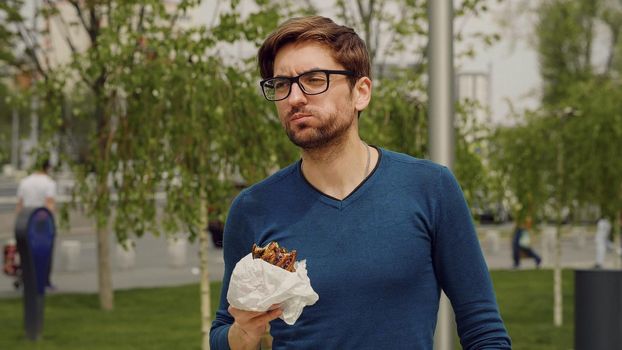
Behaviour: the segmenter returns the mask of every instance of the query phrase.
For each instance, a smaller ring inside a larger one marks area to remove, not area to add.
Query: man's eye
[[[288,82],[283,80],[279,81],[275,81],[273,84],[273,85],[275,89],[283,89],[288,87]]]
[[[312,75],[314,76],[305,77],[304,82],[304,83],[314,85],[321,85],[325,83],[326,81],[326,79],[324,75]]]

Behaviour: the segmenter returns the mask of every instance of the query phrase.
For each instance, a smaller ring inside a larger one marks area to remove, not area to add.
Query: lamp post
[[[569,106],[558,112],[559,124],[559,139],[557,145],[557,162],[556,166],[557,180],[557,185],[556,228],[554,264],[554,326],[561,327],[563,323],[563,306],[562,285],[561,262],[561,237],[563,220],[562,213],[565,200],[565,181],[564,170],[565,166],[564,151],[564,127],[567,121],[571,118],[578,115],[578,111]]]
[[[429,75],[428,80],[429,102],[429,134],[430,156],[433,161],[444,165],[451,169],[453,166],[455,154],[454,127],[454,76],[453,53],[453,1],[449,0],[428,1],[429,37]],[[449,350],[453,349],[455,329],[451,305],[447,297],[442,292],[439,307],[437,326],[434,338],[434,350]]]

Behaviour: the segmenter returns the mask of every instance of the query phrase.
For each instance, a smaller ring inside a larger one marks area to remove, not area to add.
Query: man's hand
[[[228,309],[229,313],[234,317],[235,321],[229,330],[228,337],[229,345],[232,350],[254,350],[259,348],[262,335],[266,332],[269,322],[279,317],[282,313],[282,309],[278,305],[274,305],[271,310],[264,312],[244,311],[231,306]]]

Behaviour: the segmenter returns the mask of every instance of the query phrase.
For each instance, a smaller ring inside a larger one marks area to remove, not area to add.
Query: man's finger
[[[260,318],[259,320],[267,319],[266,323],[278,317],[282,314],[282,310],[279,305],[272,305],[278,307],[267,311],[249,311],[238,309],[232,306],[229,306],[228,311],[235,319],[239,320],[243,319],[244,320],[251,320],[255,321],[256,318]]]
[[[283,312],[282,308],[278,308],[276,309],[267,311],[264,315],[256,317],[258,318],[263,322],[267,323],[279,317]]]

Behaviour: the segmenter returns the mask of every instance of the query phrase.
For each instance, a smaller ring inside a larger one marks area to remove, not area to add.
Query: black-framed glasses
[[[265,98],[270,101],[278,101],[286,99],[291,94],[291,88],[294,83],[298,84],[302,92],[307,95],[317,95],[327,91],[330,83],[330,75],[334,74],[351,76],[355,76],[354,72],[347,70],[321,70],[319,69],[306,72],[294,77],[285,77],[281,76],[265,79],[260,82],[260,85]]]

